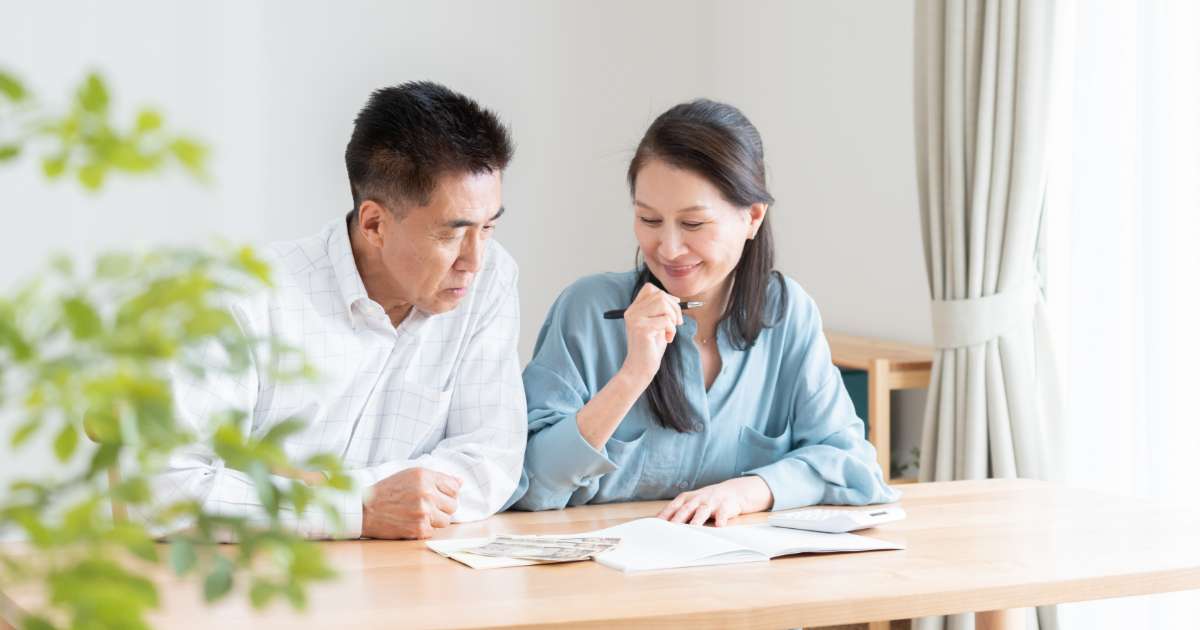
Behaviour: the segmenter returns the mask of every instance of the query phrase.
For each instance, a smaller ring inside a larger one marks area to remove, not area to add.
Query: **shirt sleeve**
[[[255,413],[260,379],[258,361],[245,371],[237,374],[216,370],[208,370],[199,376],[177,369],[171,374],[176,420],[197,435],[197,441],[173,453],[162,470],[151,481],[154,504],[160,506],[183,500],[197,500],[207,514],[240,517],[262,524],[269,523],[265,509],[258,497],[254,482],[247,473],[227,467],[209,446],[219,417],[232,411],[246,417],[251,433],[259,433],[269,428],[258,424]],[[281,507],[281,518],[286,527],[298,534],[313,539],[356,538],[361,534],[362,504],[361,493],[357,491],[345,492],[317,486],[315,491],[340,514],[340,525],[321,506],[313,505],[300,514],[288,507]],[[216,366],[228,364],[228,355],[220,344],[214,341],[203,348],[203,364]],[[250,338],[248,320],[238,308],[233,307],[235,318]],[[282,489],[294,479],[271,475],[270,481]],[[187,524],[177,523],[161,533]]]
[[[553,306],[540,333],[533,359],[522,374],[528,402],[528,426],[529,434],[521,496],[514,498],[513,507],[524,510],[545,510],[586,503],[598,492],[600,477],[618,468],[604,450],[597,450],[582,437],[575,415],[591,398],[594,384],[589,386],[595,375],[585,373],[595,362],[591,353],[593,344],[580,343],[578,338],[590,336],[588,314],[570,315],[570,289]],[[567,320],[571,320],[574,337],[568,338],[566,330]]]
[[[512,276],[496,286],[493,295],[469,341],[460,364],[447,421],[446,436],[431,452],[409,461],[382,465],[358,474],[377,480],[404,468],[418,466],[457,476],[463,483],[458,496],[459,506],[452,519],[461,522],[483,519],[499,511],[513,493],[520,477],[526,437],[526,402],[521,382],[517,343],[520,326],[516,271],[513,264]]]
[[[795,399],[787,407],[791,413],[792,449],[778,461],[747,472],[763,478],[774,495],[773,510],[783,510],[817,503],[855,505],[890,502],[899,499],[899,492],[886,484],[876,458],[875,447],[864,438],[864,424],[856,414],[837,368],[832,364],[831,355],[816,306],[806,294],[798,290],[792,292],[794,315],[799,322],[796,343],[791,344],[784,357],[783,370],[800,374],[803,385],[795,389]]]

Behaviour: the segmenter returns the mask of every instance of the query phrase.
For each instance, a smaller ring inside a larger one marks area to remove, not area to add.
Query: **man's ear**
[[[377,248],[383,246],[385,223],[391,218],[388,210],[376,202],[368,199],[363,201],[358,208],[358,220],[355,225],[365,240]]]
[[[753,240],[757,234],[765,217],[768,208],[767,204],[761,203],[755,203],[750,206],[749,211],[750,222],[749,223],[747,237],[748,240]]]

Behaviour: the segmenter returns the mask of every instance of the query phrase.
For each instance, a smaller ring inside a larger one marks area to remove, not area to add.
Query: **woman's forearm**
[[[595,449],[600,450],[649,384],[645,380],[632,375],[621,369],[575,416],[581,436]]]

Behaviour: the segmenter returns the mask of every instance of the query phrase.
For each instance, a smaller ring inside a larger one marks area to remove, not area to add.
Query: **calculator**
[[[907,516],[900,507],[853,510],[814,508],[791,512],[772,514],[768,517],[768,523],[774,526],[828,533],[842,533],[874,527],[881,524],[902,520]]]

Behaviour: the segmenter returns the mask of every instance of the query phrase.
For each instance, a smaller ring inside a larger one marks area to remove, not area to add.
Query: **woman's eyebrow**
[[[708,205],[700,204],[699,204],[679,209],[677,212],[687,212],[705,210],[709,209]],[[657,209],[639,200],[635,200],[635,205],[639,206],[648,210],[658,212]]]

